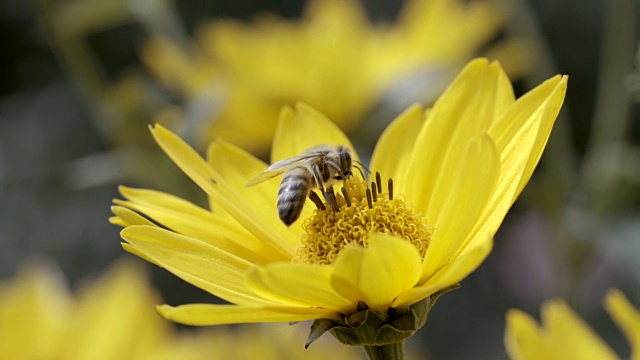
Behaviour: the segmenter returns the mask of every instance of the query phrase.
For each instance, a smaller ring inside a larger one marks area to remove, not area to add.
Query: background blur
[[[189,104],[157,80],[141,58],[142,45],[155,33],[178,30],[172,35],[187,44],[198,25],[213,18],[230,17],[247,20],[266,10],[296,19],[305,7],[300,1],[234,1],[191,0],[179,2],[121,1],[1,0],[0,5],[0,36],[4,39],[0,65],[0,279],[14,275],[26,258],[45,257],[57,263],[73,284],[88,276],[96,276],[118,257],[131,257],[120,248],[118,228],[108,223],[111,200],[118,197],[118,184],[162,190],[202,202],[203,197],[154,145],[146,128],[168,104],[180,108]],[[558,72],[570,75],[566,102],[539,167],[497,235],[495,249],[481,268],[464,281],[462,288],[446,295],[430,314],[427,324],[413,340],[416,346],[435,359],[490,358],[504,358],[504,311],[515,306],[537,316],[542,300],[563,296],[620,355],[629,356],[626,344],[600,305],[606,290],[616,286],[625,292],[636,305],[640,304],[640,121],[637,102],[640,97],[640,54],[638,44],[640,5],[633,0],[517,1],[496,2],[508,15],[499,30],[474,53],[508,37],[528,46],[527,64],[513,74],[517,96]],[[139,260],[153,271],[154,283],[170,305],[216,300],[158,268]],[[410,86],[399,86],[384,94],[368,118],[373,125],[359,126],[377,129],[381,118],[388,122],[398,113],[397,96],[415,97]],[[392,22],[402,5],[396,0],[363,0],[372,23]],[[375,131],[356,137],[361,149],[368,152],[377,135]],[[189,125],[176,125],[189,139]]]

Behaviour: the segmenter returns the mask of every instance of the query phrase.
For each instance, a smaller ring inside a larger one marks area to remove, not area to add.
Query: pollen
[[[360,177],[352,176],[345,180],[341,189],[337,193],[329,188],[325,200],[330,203],[324,204],[318,195],[312,192],[311,197],[317,208],[312,216],[304,221],[303,225],[305,232],[298,246],[294,262],[314,264],[331,264],[344,247],[351,244],[367,247],[367,238],[369,233],[374,232],[391,234],[405,239],[413,244],[424,258],[434,227],[429,224],[421,213],[416,212],[414,207],[405,201],[404,196],[394,196],[393,181],[389,179],[385,190],[380,175],[376,173],[376,181],[369,184]]]

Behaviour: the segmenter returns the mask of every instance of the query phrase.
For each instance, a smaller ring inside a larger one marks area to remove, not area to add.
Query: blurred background
[[[118,227],[109,224],[110,206],[120,184],[166,191],[205,205],[206,199],[154,144],[146,126],[159,121],[177,132],[202,153],[210,140],[219,135],[268,160],[270,138],[280,106],[302,100],[321,110],[351,135],[361,153],[369,153],[383,127],[411,102],[431,103],[469,59],[479,55],[499,60],[509,74],[518,96],[557,73],[570,75],[566,101],[536,174],[496,235],[495,249],[484,264],[432,310],[426,326],[412,340],[412,346],[434,359],[506,358],[503,341],[505,311],[515,306],[537,316],[542,301],[561,296],[622,356],[628,356],[629,349],[601,305],[606,289],[620,287],[636,305],[640,304],[640,201],[640,53],[638,47],[640,4],[633,0],[530,1],[428,0],[302,1],[118,0],[1,0],[0,5],[0,35],[5,39],[0,64],[0,278],[12,278],[27,259],[39,258],[57,264],[73,288],[80,280],[98,276],[119,257],[135,258],[121,250]],[[153,285],[169,304],[216,301],[211,296],[140,259],[133,259],[151,270]]]

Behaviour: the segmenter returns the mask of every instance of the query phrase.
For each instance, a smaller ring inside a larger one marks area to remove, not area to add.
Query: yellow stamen
[[[394,198],[392,181],[389,179],[388,192],[383,192],[381,178],[377,173],[376,181],[371,183],[371,189],[363,179],[353,176],[344,181],[343,187],[339,193],[332,196],[332,201],[336,201],[338,212],[331,206],[318,206],[313,215],[304,221],[305,233],[297,249],[297,255],[294,261],[302,263],[321,264],[332,264],[337,255],[346,245],[355,244],[366,247],[368,233],[372,232],[389,233],[407,239],[417,248],[421,255],[425,255],[434,226],[429,225],[423,215],[415,212],[414,208],[404,200],[404,196],[398,196]]]

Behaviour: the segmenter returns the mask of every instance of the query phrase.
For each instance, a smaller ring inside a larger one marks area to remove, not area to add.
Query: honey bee
[[[284,224],[289,226],[299,218],[307,197],[313,188],[318,188],[329,205],[334,203],[325,189],[329,188],[332,193],[332,184],[337,180],[343,180],[352,175],[352,158],[351,151],[345,146],[318,145],[308,149],[301,155],[276,162],[250,180],[246,186],[251,186],[261,183],[283,173],[278,193],[277,202],[278,215]]]

